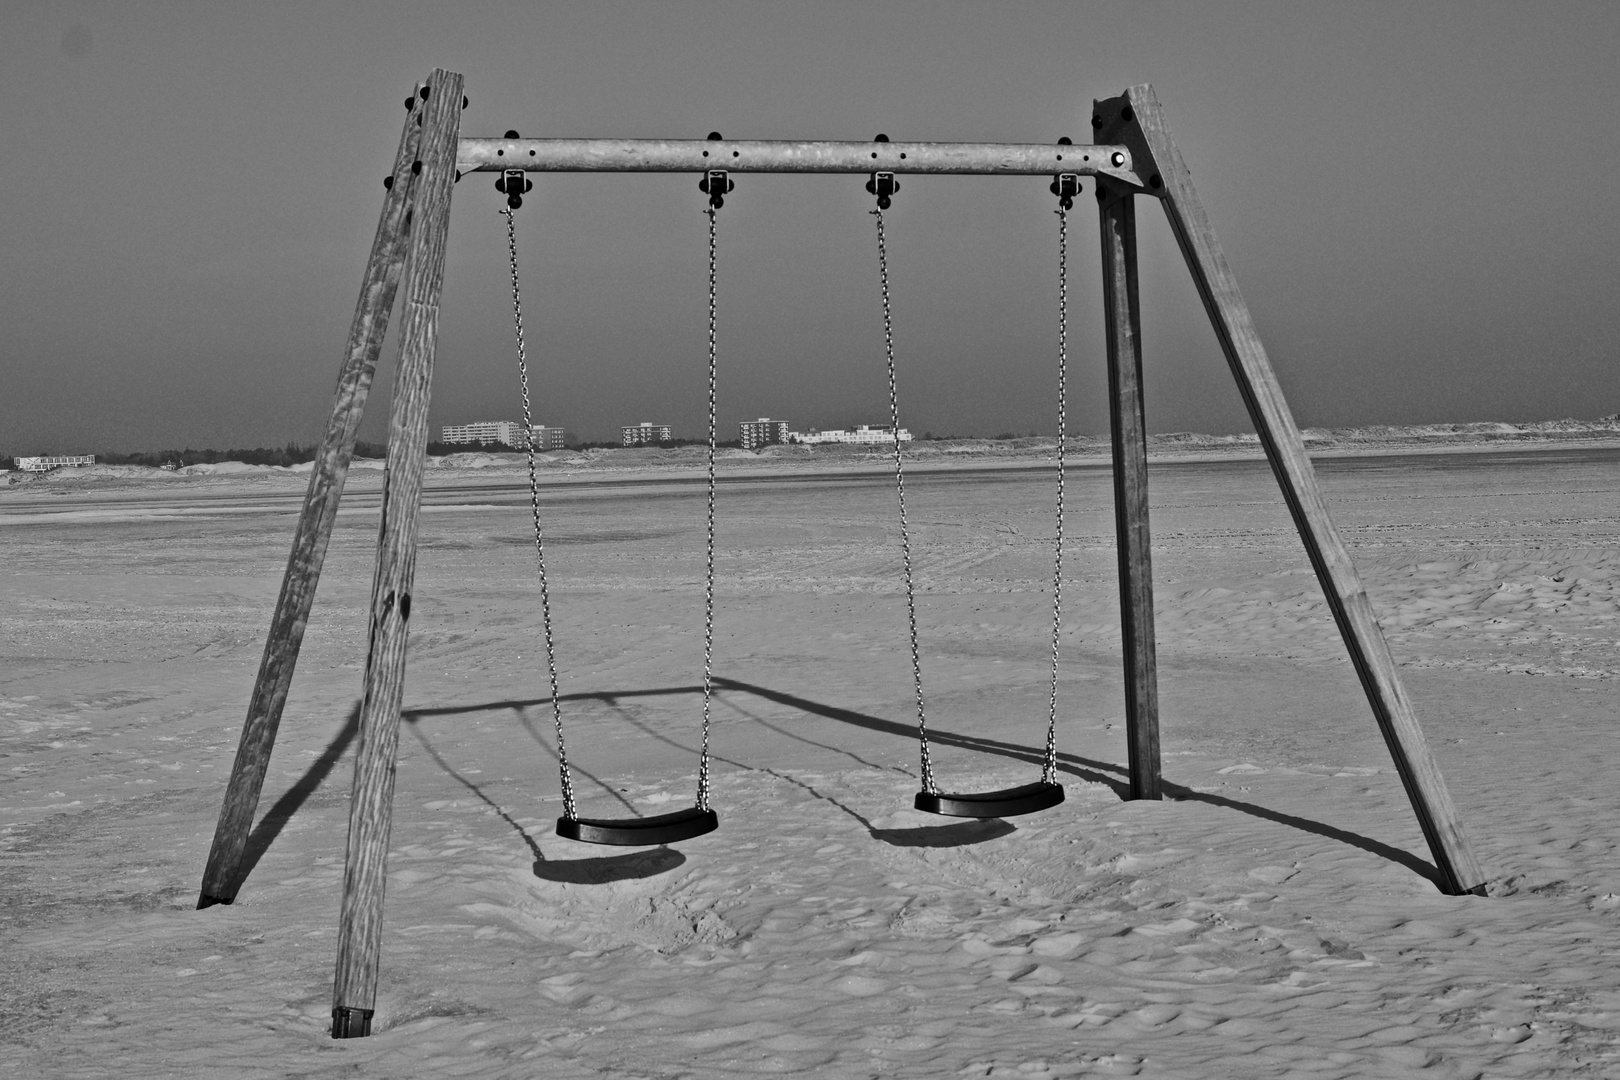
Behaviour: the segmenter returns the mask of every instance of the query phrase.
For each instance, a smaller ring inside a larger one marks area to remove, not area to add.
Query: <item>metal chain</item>
[[[1048,722],[1042,778],[1046,784],[1057,783],[1057,759],[1056,736],[1061,620],[1062,571],[1064,535],[1067,339],[1067,269],[1066,262],[1067,228],[1066,211],[1061,208],[1056,211],[1059,220],[1058,305],[1059,348],[1058,353],[1058,426],[1056,504],[1056,536],[1053,583],[1052,672]]]
[[[529,483],[539,578],[544,645],[550,689],[565,817],[577,821],[577,808],[566,752],[549,596],[537,479],[533,429],[515,233],[515,213],[510,207],[499,211],[506,216],[516,338]]]
[[[710,787],[710,754],[715,562],[715,470],[717,426],[716,400],[717,366],[716,330],[717,306],[717,209],[712,206],[706,211],[708,218],[708,440],[707,467],[707,535],[706,558],[702,732],[696,808],[705,812],[709,809]]]
[[[923,789],[930,794],[938,794],[932,766],[927,730],[918,637],[912,555],[905,501],[902,451],[901,447],[891,303],[882,208],[871,211],[876,221],[891,425],[904,571],[910,651],[919,735],[921,780]]]

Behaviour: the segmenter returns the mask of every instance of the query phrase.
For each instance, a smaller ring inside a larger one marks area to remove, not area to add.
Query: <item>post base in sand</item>
[[[332,1009],[332,1038],[337,1039],[368,1037],[371,1033],[371,1026],[374,1010],[350,1007],[338,1006]]]

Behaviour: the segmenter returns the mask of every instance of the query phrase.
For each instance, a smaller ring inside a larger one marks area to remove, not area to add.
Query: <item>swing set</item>
[[[1163,206],[1430,848],[1445,893],[1484,895],[1484,879],[1433,759],[1358,575],[1330,517],[1296,425],[1150,85],[1092,103],[1092,145],[922,143],[730,141],[713,132],[704,140],[524,139],[512,130],[499,139],[460,137],[463,77],[439,68],[412,96],[359,299],[328,428],[314,467],[202,883],[198,908],[234,901],[253,819],[366,400],[401,280],[406,286],[398,372],[395,379],[341,910],[332,1033],[336,1039],[370,1034],[380,954],[384,885],[432,376],[452,187],[467,172],[494,172],[503,196],[524,429],[533,425],[515,221],[534,172],[696,172],[708,201],[708,407],[703,693],[697,790],[693,807],[649,818],[580,818],[566,749],[534,446],[528,446],[528,472],[545,653],[563,800],[557,835],[589,844],[639,846],[675,843],[715,831],[720,819],[711,805],[710,716],[713,687],[718,219],[737,172],[865,174],[874,207],[893,459],[920,761],[916,809],[949,817],[992,818],[1039,812],[1063,802],[1056,749],[1066,436],[1068,214],[1089,175],[1099,206],[1131,799],[1159,799],[1161,786],[1134,209],[1135,195],[1155,197]],[[1058,321],[1056,519],[1052,598],[1052,675],[1040,780],[995,792],[942,792],[930,758],[905,483],[884,213],[900,189],[898,174],[1049,176],[1058,204]]]

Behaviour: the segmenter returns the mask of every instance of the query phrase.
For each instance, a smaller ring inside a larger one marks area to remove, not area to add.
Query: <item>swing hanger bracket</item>
[[[1073,198],[1082,192],[1079,174],[1065,173],[1056,175],[1050,187],[1051,193],[1058,197],[1060,206],[1065,210],[1073,209]]]
[[[872,172],[866,185],[866,190],[876,196],[877,205],[881,209],[890,209],[892,196],[901,188],[893,172]]]
[[[710,207],[717,210],[724,205],[724,195],[735,189],[735,181],[729,179],[727,170],[708,170],[698,186],[700,190],[708,195]]]
[[[890,209],[892,197],[899,191],[900,187],[893,171],[875,171],[870,173],[865,189],[875,196],[878,208],[883,210]],[[880,133],[875,137],[874,142],[881,143],[889,143],[888,135]],[[875,152],[871,155],[875,158],[879,156]]]
[[[522,206],[522,195],[533,189],[533,182],[527,179],[524,170],[508,168],[502,171],[495,184],[496,190],[507,196],[507,205],[510,210],[516,210]],[[516,130],[508,130],[503,138],[510,139],[521,138]]]
[[[724,195],[735,189],[735,182],[729,179],[728,172],[722,169],[709,169],[699,183],[699,189],[709,196],[709,205],[714,211],[723,207]],[[724,139],[719,132],[711,130],[705,141],[710,142],[720,142]],[[704,151],[703,156],[708,157],[708,151]]]
[[[522,195],[533,189],[533,182],[527,179],[522,170],[511,169],[504,171],[496,181],[496,190],[506,195],[507,206],[512,210],[522,207]]]
[[[1065,211],[1073,209],[1073,200],[1081,191],[1080,177],[1078,173],[1058,173],[1049,188],[1052,194],[1058,197],[1060,207]],[[1058,140],[1058,145],[1063,146],[1073,145],[1070,137],[1063,137]]]

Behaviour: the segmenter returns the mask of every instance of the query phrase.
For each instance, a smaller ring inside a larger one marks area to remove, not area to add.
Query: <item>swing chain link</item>
[[[708,421],[705,603],[702,732],[696,806],[701,811],[709,811],[710,789],[710,734],[711,720],[715,561],[715,498],[716,484],[715,465],[717,440],[717,334],[717,214],[720,201],[716,196],[705,213],[708,217]]]
[[[912,554],[905,500],[902,450],[901,446],[891,302],[882,206],[870,212],[876,221],[890,411],[908,621],[909,645],[919,733],[921,785],[928,794],[938,794],[931,758],[926,721],[918,635]]]
[[[1058,424],[1057,447],[1056,522],[1053,588],[1052,669],[1049,717],[1043,763],[1043,782],[1054,785],[1057,781],[1057,760],[1056,737],[1061,622],[1062,568],[1064,537],[1067,341],[1067,202],[1063,201],[1056,212],[1059,225],[1058,295]]]
[[[519,282],[514,209],[510,206],[498,212],[506,215],[516,338],[531,502],[539,580],[543,633],[565,817],[577,821],[577,809],[565,745],[548,585],[538,491],[529,383],[527,369],[525,339]]]

